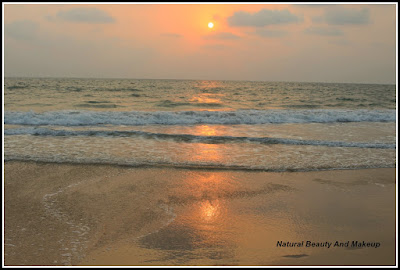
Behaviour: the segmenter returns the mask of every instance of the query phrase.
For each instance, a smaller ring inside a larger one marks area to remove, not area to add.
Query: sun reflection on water
[[[189,100],[194,103],[203,108],[207,108],[207,111],[212,111],[231,110],[224,103],[222,99],[226,94],[221,92],[225,86],[223,83],[216,81],[201,81],[193,88],[197,90],[195,94]]]
[[[195,102],[207,104],[220,104],[221,102],[221,101],[217,96],[217,94],[203,93],[202,93],[197,96],[192,97],[190,100],[190,101]]]
[[[209,161],[213,162],[220,161],[224,161],[224,155],[222,151],[223,149],[223,144],[222,144],[197,143],[193,158],[197,161]],[[195,127],[195,134],[202,136],[216,136],[220,135],[221,131],[219,131],[217,127],[210,125],[201,125]]]
[[[215,126],[205,125],[199,125],[201,126],[196,126],[195,129],[196,135],[209,136],[217,135],[217,128]]]

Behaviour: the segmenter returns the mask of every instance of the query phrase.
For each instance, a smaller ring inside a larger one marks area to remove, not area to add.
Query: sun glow
[[[209,21],[208,26],[210,29],[214,27],[214,25],[211,21],[210,23]]]

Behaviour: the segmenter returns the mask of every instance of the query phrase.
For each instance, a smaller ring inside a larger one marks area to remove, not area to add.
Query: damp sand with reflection
[[[334,171],[271,173],[267,172],[216,171],[163,168],[126,168],[114,166],[57,164],[26,162],[5,162],[5,265],[12,265],[344,265],[390,265],[395,263],[395,168]],[[329,241],[379,241],[382,246],[376,249],[314,248],[280,248],[276,246],[277,241]]]

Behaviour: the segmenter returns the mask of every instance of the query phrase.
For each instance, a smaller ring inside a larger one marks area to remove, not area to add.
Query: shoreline
[[[65,164],[29,161],[4,161],[4,181],[5,222],[4,227],[5,249],[4,253],[5,265],[253,265],[394,265],[396,258],[396,168],[384,168],[298,172],[277,172],[156,167],[129,167],[116,165]],[[292,242],[307,241],[320,242],[351,241],[380,242],[380,248],[335,248],[277,247],[277,241]]]
[[[203,166],[191,165],[149,164],[139,164],[135,165],[127,164],[103,163],[84,163],[72,162],[42,161],[31,160],[15,159],[4,160],[4,163],[20,162],[22,163],[45,164],[63,165],[80,166],[107,166],[121,168],[136,169],[166,169],[187,170],[210,171],[235,171],[252,172],[279,173],[283,173],[302,172],[306,173],[309,172],[313,172],[338,171],[359,170],[382,169],[396,169],[396,164],[393,165],[372,167],[360,167],[356,168],[352,167],[346,168],[326,168],[304,169],[287,169],[283,170],[251,168],[235,166],[229,167],[213,166],[201,165]]]

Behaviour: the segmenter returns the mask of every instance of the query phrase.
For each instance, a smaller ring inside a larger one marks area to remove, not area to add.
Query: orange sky
[[[4,4],[4,33],[5,76],[112,77],[176,79],[220,79],[282,81],[365,82],[394,83],[396,68],[396,5],[315,5],[263,4],[110,4],[80,5],[38,4],[30,5]],[[215,26],[211,30],[207,26],[208,22],[213,22]]]

